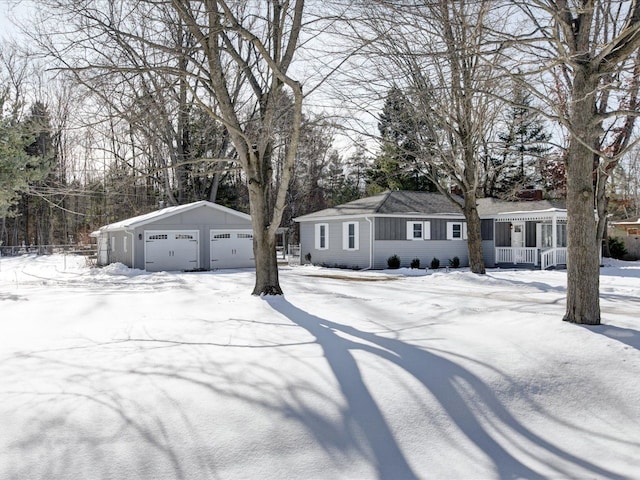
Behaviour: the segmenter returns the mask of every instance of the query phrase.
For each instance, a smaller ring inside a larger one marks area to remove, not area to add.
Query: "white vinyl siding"
[[[359,250],[359,223],[355,222],[345,222],[342,224],[343,240],[343,250]]]
[[[420,222],[422,221],[407,221],[407,240],[428,240],[431,238],[431,234],[430,230],[431,228],[429,221]]]
[[[447,240],[462,240],[467,238],[467,224],[463,222],[447,222]]]
[[[315,224],[315,250],[325,250],[329,248],[329,226],[327,223]]]

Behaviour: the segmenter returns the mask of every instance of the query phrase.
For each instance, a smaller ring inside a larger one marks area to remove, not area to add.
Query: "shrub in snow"
[[[307,253],[306,255],[305,253],[304,259],[308,262],[310,263],[311,261],[311,253]]]
[[[393,255],[387,259],[387,264],[389,269],[396,269],[400,268],[400,263],[401,263],[400,259],[397,254],[396,256],[395,254]]]
[[[414,258],[411,262],[410,264],[410,268],[413,269],[419,269],[420,267],[420,260],[419,258]]]
[[[608,245],[611,257],[615,259],[623,259],[626,254],[628,253],[622,240],[618,237],[608,237]]]
[[[449,266],[452,268],[459,268],[460,264],[460,260],[459,257],[455,256],[453,258],[449,260]]]
[[[439,259],[434,257],[431,261],[430,266],[430,267],[432,270],[436,270],[438,269],[440,265],[440,261]]]

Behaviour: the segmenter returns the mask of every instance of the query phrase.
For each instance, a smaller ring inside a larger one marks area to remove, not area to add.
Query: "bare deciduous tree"
[[[606,133],[617,118],[638,114],[635,109],[625,108],[623,103],[614,106],[607,96],[613,93],[624,76],[626,67],[633,69],[633,57],[640,46],[640,2],[624,0],[583,0],[576,2],[564,0],[535,0],[528,2],[518,2],[529,23],[531,34],[516,35],[511,39],[533,63],[529,70],[540,74],[542,81],[536,84],[529,76],[528,85],[539,98],[551,98],[555,101],[549,105],[569,133],[569,142],[566,155],[568,224],[567,301],[564,320],[577,323],[599,324],[601,320],[599,301],[599,243],[594,212],[595,186],[594,158],[599,159],[606,155],[607,146]],[[616,145],[623,147],[628,137],[624,135],[614,135],[608,137],[616,151],[614,158],[621,154]],[[635,98],[634,86],[626,91]],[[556,82],[550,73],[553,68],[556,72]],[[602,165],[605,173],[608,165],[606,160]],[[551,88],[543,89],[551,83]]]
[[[422,161],[426,171],[440,192],[449,197],[455,206],[461,206],[454,192],[463,194],[461,209],[467,221],[470,269],[476,273],[485,273],[485,268],[482,250],[481,225],[477,209],[477,196],[481,191],[481,173],[483,146],[488,144],[488,136],[496,117],[496,100],[502,87],[496,78],[496,63],[501,61],[500,48],[493,33],[505,20],[492,10],[494,2],[487,0],[472,2],[453,2],[442,0],[418,4],[409,4],[383,0],[364,3],[353,33],[361,43],[364,62],[372,66],[379,76],[369,83],[377,89],[384,84],[401,88],[412,104],[422,126],[415,138],[421,138]]]
[[[172,185],[184,185],[184,162],[186,158],[187,113],[195,106],[224,127],[235,150],[235,158],[242,167],[248,186],[254,234],[254,250],[256,262],[256,282],[253,294],[280,294],[275,245],[276,231],[280,223],[300,135],[302,119],[302,85],[290,76],[289,71],[300,43],[304,1],[274,0],[251,2],[232,0],[174,0],[163,2],[145,0],[141,2],[111,1],[46,0],[52,12],[60,12],[64,21],[73,18],[73,22],[58,21],[52,28],[40,30],[38,39],[43,46],[96,95],[113,107],[110,96],[115,92],[125,100],[117,106],[120,116],[146,134],[154,157],[161,161],[165,150],[171,153],[176,175],[171,179],[165,177],[166,191],[170,195]],[[283,134],[279,116],[291,116],[286,143],[278,143],[275,136]],[[207,160],[225,162],[225,158]],[[148,119],[148,129],[142,127]]]
[[[256,265],[256,283],[253,291],[254,295],[283,293],[279,284],[276,251],[276,233],[281,220],[300,136],[303,94],[301,84],[290,76],[289,71],[299,44],[304,4],[303,0],[290,1],[274,0],[250,3],[215,0],[196,2],[185,0],[172,0],[171,4],[191,33],[204,54],[204,61],[198,65],[198,74],[208,95],[214,96],[219,107],[219,114],[211,111],[211,115],[220,120],[227,129],[247,178],[254,235],[254,250]],[[285,94],[290,97],[291,128],[278,186],[274,191],[274,138]],[[234,94],[238,84],[231,83],[227,72],[230,67],[240,75],[245,87],[240,95]]]

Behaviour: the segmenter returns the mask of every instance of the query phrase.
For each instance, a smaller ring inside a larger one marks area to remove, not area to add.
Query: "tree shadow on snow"
[[[515,434],[567,463],[577,466],[595,475],[610,478],[622,477],[558,447],[526,428],[503,406],[498,398],[480,378],[468,370],[445,358],[429,351],[396,339],[385,337],[313,315],[297,307],[282,297],[267,297],[266,301],[278,312],[310,333],[321,347],[346,403],[343,422],[354,424],[361,433],[366,443],[365,448],[371,452],[380,479],[405,479],[418,478],[397,441],[378,404],[365,383],[354,353],[361,351],[377,356],[404,370],[417,380],[434,396],[455,426],[478,448],[490,458],[499,478],[543,478],[541,474],[514,457],[481,423],[481,418],[486,418],[487,411]],[[572,473],[555,466],[558,474],[569,477]],[[363,449],[358,445],[353,445],[358,450]],[[532,457],[534,452],[526,452]]]
[[[628,345],[636,349],[640,350],[640,331],[633,329],[619,327],[612,325],[603,325],[592,326],[594,325],[579,325],[595,333],[608,337],[612,339]]]

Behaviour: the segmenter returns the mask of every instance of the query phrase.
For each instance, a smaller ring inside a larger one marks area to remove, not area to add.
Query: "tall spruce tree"
[[[13,243],[8,241],[6,227],[6,218],[14,217],[17,212],[16,206],[20,203],[22,195],[29,190],[30,186],[36,182],[40,181],[47,175],[48,169],[43,163],[42,157],[29,154],[29,147],[34,143],[35,133],[28,123],[20,123],[14,118],[10,116],[0,118],[0,218],[1,226],[0,230],[1,236],[0,240],[4,243]],[[3,106],[0,102],[0,113]],[[25,242],[31,239],[25,238]]]
[[[45,245],[57,242],[66,243],[67,239],[61,231],[54,233],[55,224],[61,225],[62,221],[54,222],[55,213],[53,208],[63,201],[55,192],[60,191],[59,176],[55,174],[55,158],[50,117],[46,104],[36,100],[31,107],[28,117],[24,120],[24,128],[32,140],[25,148],[27,155],[31,158],[30,163],[38,172],[37,178],[33,179],[28,193],[23,194],[19,207],[22,218],[23,235],[26,242]]]
[[[378,125],[381,146],[380,151],[367,174],[367,188],[369,195],[386,190],[436,191],[435,185],[425,175],[425,165],[420,161],[422,143],[419,139],[418,132],[422,127],[419,117],[405,94],[398,87],[392,87],[387,94]]]
[[[532,110],[532,94],[523,89],[515,86],[513,91],[511,103],[505,122],[505,130],[498,134],[499,143],[497,156],[490,158],[490,164],[486,168],[485,196],[513,198],[524,188],[541,186],[543,179],[542,171],[545,164],[545,157],[549,152],[551,148],[548,143],[551,137],[540,114]]]

